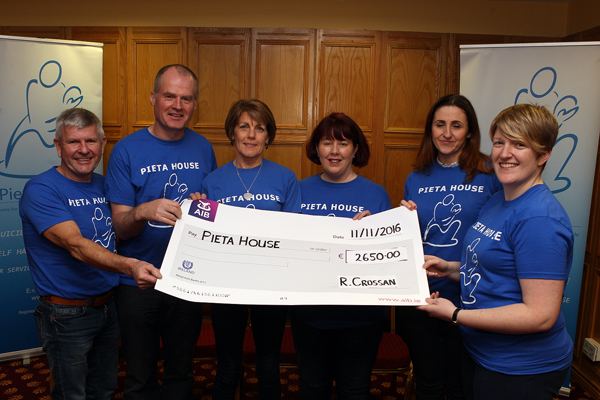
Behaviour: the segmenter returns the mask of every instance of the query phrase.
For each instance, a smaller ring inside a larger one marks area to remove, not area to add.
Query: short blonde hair
[[[539,157],[552,150],[558,136],[558,132],[559,128],[557,120],[549,110],[543,106],[531,104],[518,104],[507,108],[499,113],[492,122],[490,129],[490,138],[493,140],[494,133],[498,128],[504,136],[513,141],[521,141],[529,145],[532,149]]]

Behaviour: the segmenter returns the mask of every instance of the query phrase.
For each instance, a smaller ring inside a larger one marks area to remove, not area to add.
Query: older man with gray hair
[[[104,177],[93,172],[102,156],[106,141],[100,120],[94,113],[84,109],[72,108],[63,112],[57,119],[54,143],[61,163],[32,179],[26,184],[20,202],[20,215],[22,219],[24,239],[30,270],[40,299],[34,315],[42,347],[48,358],[55,384],[52,390],[52,399],[109,399],[117,385],[119,328],[112,292],[119,282],[119,273],[131,274],[141,289],[153,287],[157,278],[161,277],[160,271],[148,263],[116,254],[115,235],[112,226],[111,209],[104,196]]]

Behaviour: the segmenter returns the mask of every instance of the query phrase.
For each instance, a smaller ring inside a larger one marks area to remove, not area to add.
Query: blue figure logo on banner
[[[568,121],[576,115],[579,110],[578,102],[576,97],[572,95],[561,96],[555,89],[558,75],[555,69],[551,67],[544,67],[539,70],[533,75],[528,89],[524,88],[518,91],[515,99],[514,104],[530,102],[533,103],[543,103],[551,109],[559,124],[559,129],[563,129],[564,123]],[[558,164],[560,168],[558,172],[550,171],[551,167],[546,170],[544,175],[549,174],[553,176],[552,180],[544,180],[554,194],[566,191],[571,185],[571,181],[568,176],[562,175],[577,147],[578,137],[572,133],[568,133],[561,135],[559,131],[559,136],[554,147],[553,152],[554,157],[559,157],[563,162]]]
[[[18,162],[19,159],[29,157],[31,153],[32,146],[36,148],[45,148],[52,152],[52,156],[56,156],[53,143],[55,132],[55,121],[59,114],[65,109],[77,107],[84,100],[79,86],[67,86],[62,80],[62,67],[60,63],[54,60],[49,60],[43,64],[39,71],[37,79],[30,79],[27,84],[25,93],[26,103],[25,115],[12,132],[2,158],[2,153],[0,148],[0,175],[12,178],[29,179],[43,172],[35,163],[28,163]]]

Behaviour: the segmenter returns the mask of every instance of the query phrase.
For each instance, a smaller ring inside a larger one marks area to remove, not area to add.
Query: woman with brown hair
[[[238,101],[230,108],[225,124],[226,135],[235,149],[235,159],[214,171],[205,178],[202,184],[202,192],[208,199],[233,206],[276,211],[299,213],[301,201],[298,183],[294,172],[285,167],[264,158],[264,152],[275,138],[276,130],[275,120],[268,106],[259,100],[251,99]],[[217,373],[212,399],[233,399],[242,375],[242,351],[249,310],[256,349],[256,370],[259,383],[259,395],[261,399],[279,399],[281,395],[279,372],[280,349],[287,316],[288,306],[211,304],[211,317],[215,333],[217,353]]]
[[[319,306],[293,306],[290,313],[295,346],[297,351],[300,380],[300,399],[305,400],[330,400],[334,381],[339,400],[370,398],[371,373],[383,332],[386,315],[386,306]],[[302,213],[316,215],[359,219],[365,216],[391,209],[389,196],[383,187],[357,174],[352,167],[363,167],[367,165],[370,155],[368,143],[360,127],[348,116],[342,113],[333,113],[324,118],[314,130],[306,146],[307,155],[310,160],[323,168],[323,172],[300,181],[302,196]]]
[[[489,157],[480,152],[480,131],[475,111],[468,99],[463,96],[451,94],[440,98],[432,107],[427,116],[423,138],[416,158],[415,169],[405,181],[403,205],[410,209],[416,209],[417,205],[425,255],[435,255],[444,259],[458,261],[461,257],[463,237],[478,215],[479,211],[492,195],[502,188],[493,173]],[[459,362],[462,345],[458,328],[442,321],[434,319],[412,307],[396,307],[396,330],[408,346],[415,371],[417,400],[464,399],[461,384]],[[447,279],[432,279],[428,281],[432,292],[437,291],[458,306],[460,289],[457,283]]]

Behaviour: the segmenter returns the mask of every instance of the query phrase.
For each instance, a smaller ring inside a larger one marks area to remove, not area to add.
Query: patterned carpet
[[[22,361],[16,361],[0,363],[0,399],[13,400],[50,400],[50,373],[46,357],[32,358],[29,366],[24,366]],[[394,376],[390,374],[372,375],[372,385],[371,394],[373,400],[396,400],[404,399],[404,387],[406,375],[399,375],[394,383]],[[195,377],[194,392],[194,399],[201,400],[210,400],[216,372],[214,360],[199,360],[194,362]],[[298,376],[296,368],[281,368],[282,400],[295,400],[299,398],[298,389]],[[240,394],[240,400],[253,400],[258,398],[258,385],[253,368],[245,368],[244,379]],[[123,399],[122,390],[125,378],[124,362],[120,362],[119,371],[119,385],[112,399]],[[594,400],[580,389],[573,383],[570,399],[575,400]],[[163,366],[159,365],[159,377]]]

